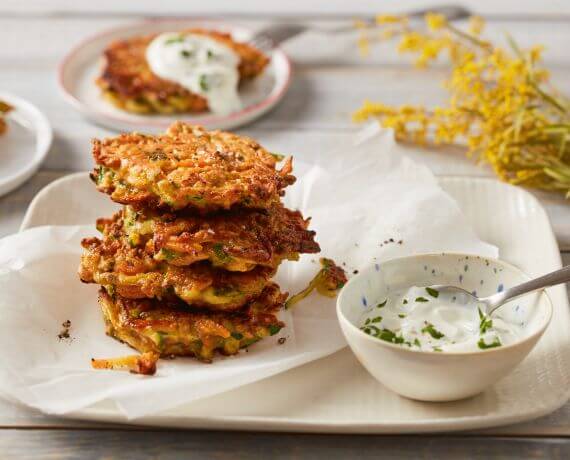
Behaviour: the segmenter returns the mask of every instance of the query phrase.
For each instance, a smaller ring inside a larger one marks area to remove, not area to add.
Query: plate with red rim
[[[240,87],[240,97],[243,102],[243,108],[239,111],[226,115],[219,115],[209,112],[194,114],[180,114],[164,115],[160,114],[140,115],[121,110],[111,104],[102,97],[100,88],[94,83],[102,70],[104,49],[113,41],[134,36],[177,31],[193,28],[200,28],[230,33],[233,39],[239,42],[246,42],[253,36],[254,31],[233,23],[203,19],[170,19],[166,20],[151,20],[106,30],[85,40],[72,49],[59,64],[58,78],[59,86],[66,101],[73,107],[89,119],[100,125],[116,131],[148,131],[155,132],[164,130],[174,121],[180,120],[204,126],[209,129],[230,129],[249,123],[265,114],[279,103],[284,96],[290,84],[292,72],[291,62],[285,52],[279,46],[265,53],[270,59],[270,63],[261,75]]]
[[[154,426],[185,428],[334,433],[410,433],[452,431],[500,426],[529,420],[548,414],[565,404],[570,396],[570,310],[565,286],[559,285],[547,290],[553,304],[553,319],[536,347],[511,373],[481,394],[465,400],[441,403],[426,403],[402,398],[381,385],[359,364],[355,356],[346,348],[329,356],[254,383],[153,415],[131,420],[126,419],[113,402],[106,401],[66,415],[76,419]],[[524,190],[488,178],[456,177],[439,177],[441,187],[454,198],[480,238],[499,247],[501,258],[533,277],[561,268],[560,253],[546,213],[536,198]],[[90,224],[98,216],[108,214],[118,206],[94,189],[86,173],[78,173],[57,180],[42,190],[30,204],[21,229],[45,225],[73,225]]]

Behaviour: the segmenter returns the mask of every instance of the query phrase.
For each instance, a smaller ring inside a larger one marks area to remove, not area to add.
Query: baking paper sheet
[[[105,335],[103,321],[96,301],[98,286],[80,284],[77,275],[81,238],[97,234],[93,226],[51,226],[34,228],[0,240],[0,390],[9,397],[48,413],[64,414],[110,398],[129,419],[158,412],[265,378],[330,354],[346,346],[336,319],[335,300],[314,294],[297,305],[292,313],[283,311],[282,319],[288,324],[280,334],[266,339],[233,357],[218,357],[213,364],[204,364],[188,358],[160,360],[156,376],[142,376],[124,372],[92,370],[89,359],[114,357],[134,353],[128,347]],[[333,152],[321,152],[308,163],[296,158],[295,171],[299,181],[287,191],[286,204],[312,217],[311,227],[316,230],[323,256],[330,257],[346,268],[349,275],[369,264],[412,253],[454,251],[497,257],[497,248],[479,240],[452,199],[440,189],[435,178],[428,169],[409,160],[394,142],[391,133],[370,124],[355,140]],[[283,290],[294,293],[303,288],[319,269],[318,256],[304,255],[300,262],[285,262],[276,277]],[[71,320],[70,339],[58,339],[62,323]]]

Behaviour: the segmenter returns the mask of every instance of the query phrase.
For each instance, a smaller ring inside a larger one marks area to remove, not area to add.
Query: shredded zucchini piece
[[[307,297],[315,288],[319,294],[329,297],[336,297],[337,291],[343,287],[347,280],[345,272],[341,267],[337,266],[332,259],[324,258],[320,258],[321,268],[314,278],[310,282],[306,288],[288,299],[285,304],[285,308],[288,309],[292,308],[295,304]]]

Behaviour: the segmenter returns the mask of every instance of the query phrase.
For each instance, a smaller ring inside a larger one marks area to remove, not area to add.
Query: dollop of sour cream
[[[462,352],[479,351],[512,343],[522,336],[522,326],[506,321],[497,313],[491,317],[485,316],[478,306],[470,303],[460,294],[441,293],[434,288],[413,286],[409,288],[394,292],[381,302],[367,309],[362,316],[360,329],[373,337],[396,344],[425,351],[444,352]]]
[[[224,115],[239,110],[242,106],[238,93],[239,74],[237,69],[241,59],[232,49],[217,41],[207,36],[195,34],[163,33],[154,38],[147,48],[146,53],[146,59],[152,72],[161,78],[175,82],[192,92],[200,95],[207,99],[209,107],[212,112]]]

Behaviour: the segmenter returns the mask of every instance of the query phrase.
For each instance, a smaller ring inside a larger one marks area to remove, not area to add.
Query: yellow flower
[[[385,24],[391,24],[398,23],[407,22],[407,17],[399,15],[395,15],[383,14],[381,15],[377,15],[375,19],[376,19],[376,23],[380,25]]]
[[[447,25],[447,20],[445,16],[441,14],[433,13],[427,13],[425,16],[425,21],[427,25],[430,29],[434,31],[442,28]]]
[[[380,31],[379,37],[401,35],[398,51],[415,54],[415,65],[423,68],[446,52],[451,62],[451,71],[443,86],[449,91],[449,100],[446,105],[432,110],[408,104],[399,107],[368,101],[352,116],[356,122],[376,118],[385,126],[393,129],[397,139],[419,143],[460,143],[467,146],[467,156],[475,158],[477,162],[487,162],[500,179],[516,184],[562,192],[570,199],[570,102],[556,93],[547,93],[541,85],[548,81],[549,72],[540,66],[542,46],[535,46],[527,50],[519,50],[515,44],[511,52],[478,38],[484,26],[482,18],[472,17],[469,23],[469,32],[465,32],[448,23],[443,15],[429,13],[425,18],[428,28],[426,32],[410,29],[404,17],[382,16],[377,17],[379,24],[390,24],[389,33]]]
[[[470,33],[477,36],[480,35],[484,27],[485,23],[483,19],[479,16],[472,16],[469,18],[469,22],[468,29]]]

